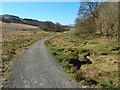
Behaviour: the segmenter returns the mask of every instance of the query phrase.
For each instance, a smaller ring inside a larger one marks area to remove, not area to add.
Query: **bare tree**
[[[100,3],[101,2],[81,2],[80,5],[78,13],[78,17],[75,21],[76,31],[76,33],[85,34],[83,35],[87,34],[85,35],[89,34],[93,34],[95,30],[95,19],[99,18],[98,17],[98,13],[97,8],[99,7]]]
[[[80,5],[78,13],[79,18],[83,18],[86,19],[90,17],[93,17],[98,18],[98,13],[97,8],[99,7],[100,3],[101,2],[83,2],[81,3],[80,4]]]

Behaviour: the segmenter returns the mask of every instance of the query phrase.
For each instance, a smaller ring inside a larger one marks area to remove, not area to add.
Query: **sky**
[[[2,14],[7,14],[14,15],[18,16],[22,18],[27,18],[36,19],[40,21],[51,21],[55,23],[58,22],[62,24],[63,25],[74,24],[75,18],[77,17],[77,13],[80,5],[80,2],[2,2]]]

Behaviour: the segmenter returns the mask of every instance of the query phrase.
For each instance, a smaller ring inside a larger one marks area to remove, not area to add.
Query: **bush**
[[[114,88],[114,86],[112,84],[108,83],[104,84],[101,84],[102,88]]]

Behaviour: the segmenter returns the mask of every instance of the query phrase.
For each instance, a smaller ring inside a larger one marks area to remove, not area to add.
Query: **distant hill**
[[[69,24],[67,25],[64,26],[70,27],[74,27],[74,24]]]
[[[39,26],[44,23],[46,22],[39,21],[34,19],[20,18],[17,16],[5,14],[6,15],[0,15],[0,21],[2,21],[8,23],[16,23],[27,24],[35,26]]]
[[[48,31],[52,31],[59,32],[66,31],[66,29],[69,29],[67,27],[63,26],[62,25],[58,23],[56,24],[50,21],[46,21],[46,22],[35,20],[35,19],[21,18],[17,16],[6,14],[4,15],[0,15],[0,21],[8,23],[17,23],[30,25],[35,26],[37,26],[44,30]]]

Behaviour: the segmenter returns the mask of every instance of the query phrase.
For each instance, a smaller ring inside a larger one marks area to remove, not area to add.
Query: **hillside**
[[[35,20],[35,19],[21,18],[17,16],[5,14],[6,15],[0,15],[0,21],[7,23],[14,23],[25,24],[29,25],[36,26],[46,31],[51,31],[60,32],[65,31],[69,28],[61,25],[62,24],[56,23],[56,24],[50,21],[46,21],[46,22]]]
[[[12,29],[12,30],[16,30],[25,31],[26,29],[30,31],[42,30],[40,29],[36,26],[33,26],[25,24],[14,23],[10,23],[0,22],[0,24],[2,27],[3,28],[2,31],[8,31]]]
[[[5,14],[6,15],[1,15],[0,17],[0,21],[2,21],[8,23],[18,23],[31,25],[35,26],[39,26],[41,24],[46,22],[42,22],[37,20],[31,19],[29,19],[25,18],[27,19],[21,18],[20,18],[17,16]]]

